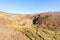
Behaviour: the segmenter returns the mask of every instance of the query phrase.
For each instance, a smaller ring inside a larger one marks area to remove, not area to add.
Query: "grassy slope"
[[[47,20],[45,21],[46,22],[46,24],[44,24],[44,20],[43,20],[43,24],[39,25],[40,27],[38,28],[37,25],[34,25],[32,21],[33,21],[33,19],[34,17],[33,16],[31,17],[31,15],[29,16],[29,15],[26,16],[26,15],[12,15],[12,14],[6,14],[6,13],[3,13],[3,14],[2,13],[0,14],[0,40],[3,40],[5,38],[5,40],[60,40],[60,31],[59,31],[60,29],[59,29],[59,25],[57,25],[57,28],[53,30],[50,28],[48,29],[48,26],[45,25],[49,24],[49,21],[51,25],[54,24],[54,23],[57,24],[58,21],[55,23],[56,20],[55,20],[55,16],[52,16],[48,18],[49,20]],[[42,15],[42,17],[46,17],[44,16],[45,14],[41,14]],[[49,16],[50,14],[48,14]],[[52,27],[54,27],[53,25]],[[40,15],[40,14],[39,14]],[[59,18],[58,18],[59,19]],[[60,21],[59,21],[60,22]],[[46,27],[45,27],[46,26]],[[57,29],[58,28],[58,29]]]

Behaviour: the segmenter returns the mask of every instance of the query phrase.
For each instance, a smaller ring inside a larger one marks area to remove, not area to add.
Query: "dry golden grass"
[[[49,14],[38,14],[38,15],[15,15],[15,14],[7,14],[3,12],[3,13],[1,12],[1,14],[0,14],[0,40],[60,40],[60,18],[59,18],[56,16],[56,13],[54,14],[53,12],[52,14],[49,13]],[[41,17],[41,18],[39,18],[38,23],[37,24],[33,24],[33,19],[38,16],[38,17]],[[41,15],[41,16],[38,16],[38,15]],[[47,16],[48,18],[45,18]],[[40,24],[40,23],[42,23]],[[41,22],[40,22],[41,21]],[[49,25],[48,25],[49,24]],[[53,25],[54,24],[54,25]],[[52,25],[53,25],[53,26]],[[38,26],[38,27],[37,26]]]

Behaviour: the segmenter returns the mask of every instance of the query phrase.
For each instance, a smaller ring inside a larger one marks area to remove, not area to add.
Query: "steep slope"
[[[60,12],[50,12],[38,14],[35,14],[31,15],[33,14],[29,15],[24,15],[20,14],[22,15],[14,14],[8,14],[7,12],[7,14],[3,12],[0,12],[0,40],[60,40]]]

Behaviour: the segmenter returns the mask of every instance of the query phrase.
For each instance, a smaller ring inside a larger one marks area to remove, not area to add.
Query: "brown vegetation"
[[[60,40],[60,12],[50,12],[38,14],[35,14],[31,15],[33,14],[29,15],[24,15],[20,14],[22,15],[14,14],[8,14],[7,12],[7,14],[3,12],[0,12],[0,40]]]

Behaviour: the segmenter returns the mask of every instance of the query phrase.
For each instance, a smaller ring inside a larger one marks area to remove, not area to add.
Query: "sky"
[[[32,14],[36,13],[45,12],[56,11],[60,11],[60,0],[0,0],[0,11],[7,12],[15,14]]]

